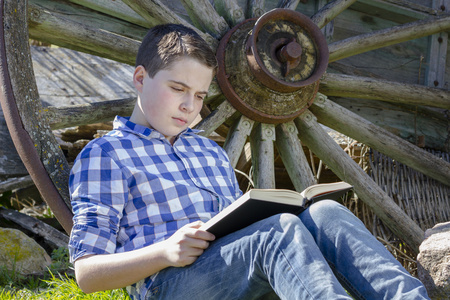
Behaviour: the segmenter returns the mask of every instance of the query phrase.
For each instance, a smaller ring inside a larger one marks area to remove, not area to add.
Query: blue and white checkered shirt
[[[127,118],[116,117],[113,130],[103,137],[91,141],[82,151],[77,158],[72,169],[69,181],[74,216],[69,248],[72,262],[85,255],[115,253],[133,250],[164,240],[184,225],[199,220],[206,221],[241,195],[235,175],[224,150],[214,142],[204,137],[197,135],[195,130],[188,129],[181,133],[172,146],[159,132],[130,122]],[[131,297],[143,295],[152,282],[148,278],[128,288]]]

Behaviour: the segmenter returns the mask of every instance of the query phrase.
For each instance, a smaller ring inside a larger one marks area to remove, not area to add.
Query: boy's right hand
[[[163,242],[167,247],[165,252],[169,265],[175,267],[183,267],[192,264],[204,251],[209,246],[209,242],[214,240],[215,236],[207,231],[199,230],[199,227],[203,224],[200,220],[186,225],[177,230],[171,237]]]

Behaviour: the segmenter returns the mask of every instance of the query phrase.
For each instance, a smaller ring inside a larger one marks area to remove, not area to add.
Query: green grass
[[[35,300],[42,299],[63,300],[72,299],[70,300],[93,299],[110,299],[115,300],[130,299],[126,291],[120,289],[89,294],[83,293],[74,279],[66,275],[60,275],[56,276],[51,273],[51,279],[41,281],[39,287],[31,289],[28,287],[23,287],[19,289],[9,286],[0,291],[0,300]]]
[[[51,256],[53,262],[50,266],[47,273],[40,277],[28,276],[21,275],[14,270],[8,270],[4,267],[0,265],[0,300],[34,300],[47,299],[64,300],[69,299],[73,300],[90,299],[110,299],[115,300],[130,299],[125,290],[120,289],[89,294],[85,294],[78,286],[73,276],[67,275],[65,271],[69,270],[71,266],[68,260],[68,253],[66,248],[61,248],[53,251]]]

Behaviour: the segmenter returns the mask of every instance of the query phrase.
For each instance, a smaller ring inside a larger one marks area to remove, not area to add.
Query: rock
[[[7,228],[0,228],[0,266],[12,271],[13,270],[18,273],[25,275],[46,271],[52,260],[42,247],[35,241],[19,230]]]
[[[450,222],[438,224],[431,229],[427,230],[425,234],[426,238],[419,248],[420,251],[417,258],[418,276],[425,286],[431,299],[435,300],[450,299]]]

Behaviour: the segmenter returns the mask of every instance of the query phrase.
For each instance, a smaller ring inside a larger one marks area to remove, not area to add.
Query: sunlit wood
[[[228,101],[224,101],[212,112],[207,117],[197,124],[195,128],[199,130],[204,130],[198,134],[206,136],[211,135],[216,129],[236,112],[236,108],[235,110]]]
[[[275,138],[275,126],[271,124],[258,123],[250,136],[253,176],[253,180],[256,188],[275,188],[274,154],[274,147],[273,143]]]
[[[250,134],[253,127],[254,121],[242,115],[242,116],[235,121],[228,134],[223,147],[227,153],[229,157],[232,167],[236,167],[236,165],[242,152],[248,137]]]
[[[428,152],[376,125],[370,122],[356,114],[329,100],[323,95],[319,95],[313,105],[309,108],[317,118],[319,122],[371,147],[412,168],[445,184],[450,184],[450,163],[440,159]]]
[[[344,152],[341,148],[325,131],[317,122],[316,117],[309,110],[294,120],[299,131],[299,135],[302,142],[318,156],[340,179],[352,184],[359,198],[369,206],[372,210],[391,230],[418,254],[419,246],[423,240],[424,232],[374,181],[358,164],[352,160],[348,154]]]
[[[300,192],[309,186],[316,183],[310,165],[309,165],[298,136],[298,130],[293,122],[280,124],[276,128],[276,145],[280,156],[292,182],[296,190]]]

